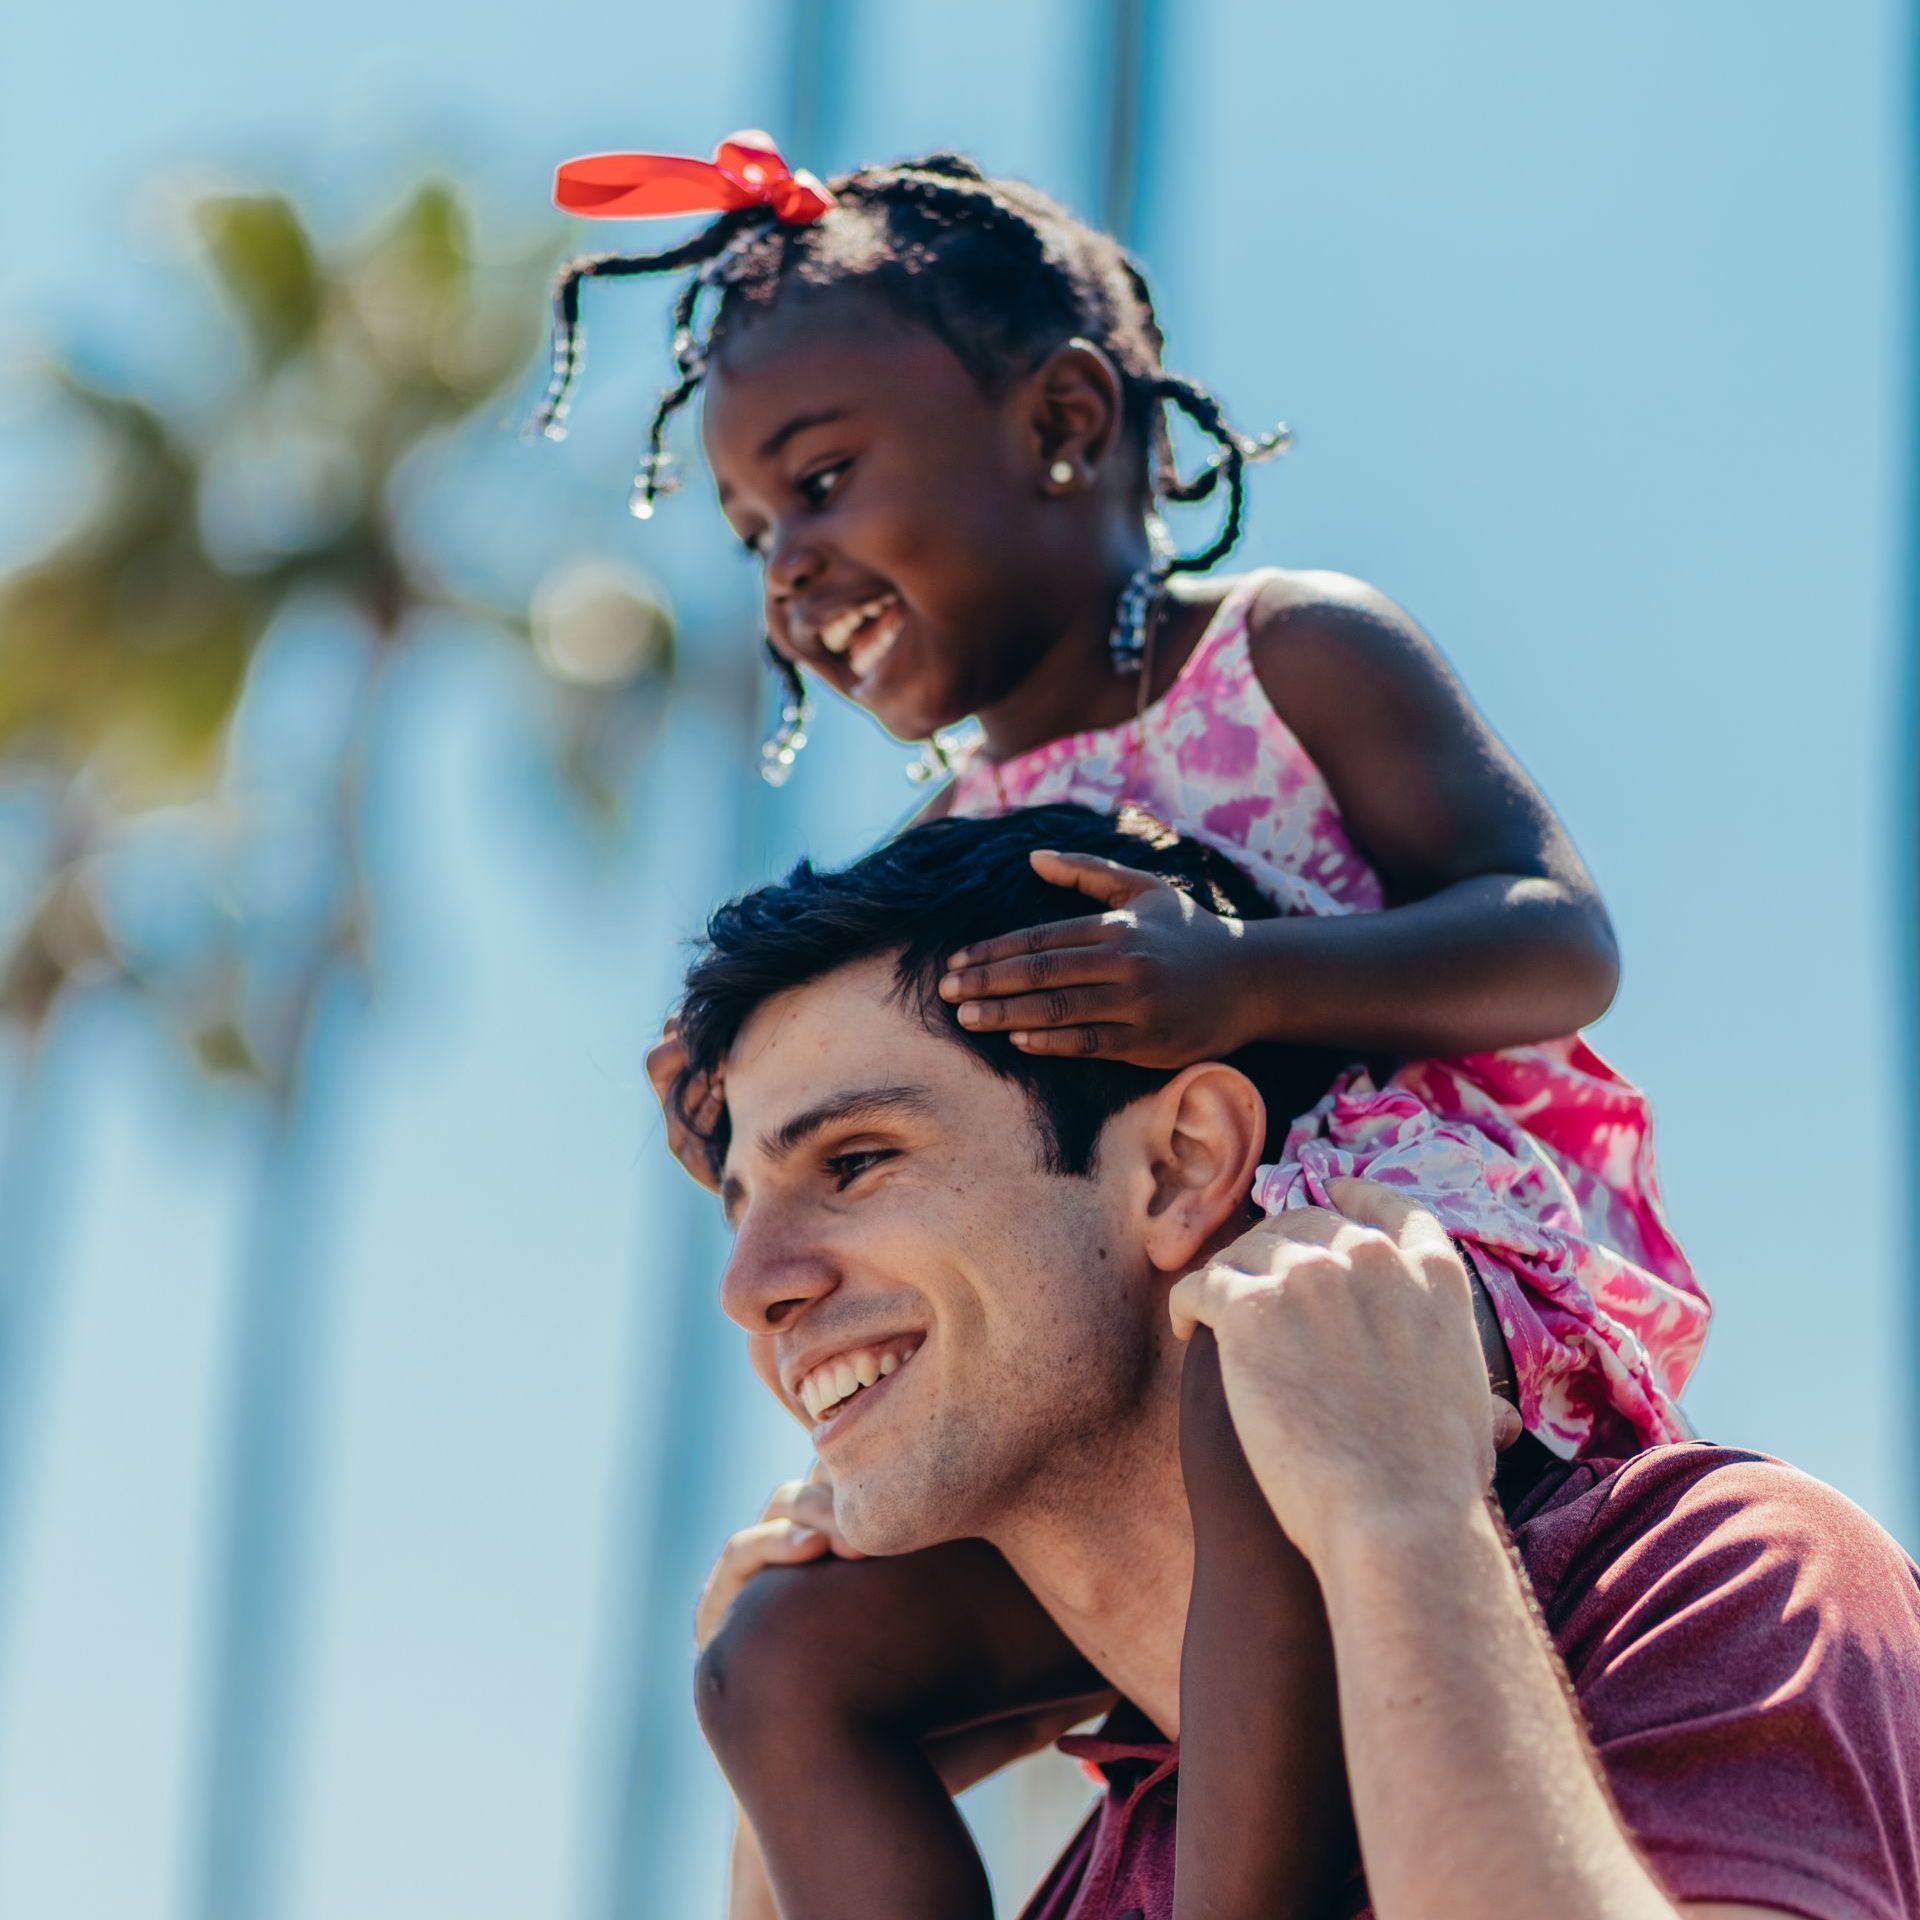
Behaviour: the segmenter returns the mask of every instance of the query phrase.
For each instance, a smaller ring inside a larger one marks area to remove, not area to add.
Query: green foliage
[[[292,205],[282,195],[222,196],[207,197],[195,210],[195,221],[207,261],[224,293],[247,327],[255,350],[264,364],[274,366],[309,343],[320,321],[325,287],[312,242]]]
[[[68,372],[54,375],[103,445],[103,474],[94,506],[75,534],[0,585],[0,759],[58,769],[88,766],[130,802],[160,799],[210,781],[247,663],[273,610],[270,583],[225,572],[206,554],[195,516],[198,457],[156,411],[134,400],[106,394]]]
[[[466,201],[450,182],[425,180],[362,234],[322,243],[286,195],[224,193],[201,200],[190,223],[213,291],[245,346],[227,393],[209,414],[184,415],[140,396],[109,392],[62,366],[49,371],[56,395],[97,452],[95,485],[75,527],[48,550],[0,581],[0,781],[24,772],[82,786],[105,823],[157,805],[206,802],[216,793],[235,713],[262,643],[295,601],[321,600],[358,628],[379,657],[403,645],[423,614],[483,623],[527,643],[533,632],[524,607],[482,606],[437,575],[406,536],[404,467],[491,403],[521,374],[540,339],[548,258],[543,250],[496,261],[475,256]],[[656,702],[672,666],[671,637],[657,603],[643,595],[635,618],[659,629],[584,693],[575,670],[534,655],[556,686],[557,708]],[[43,1021],[73,970],[36,922],[0,941],[0,1018]],[[577,747],[579,735],[642,742],[630,718],[620,727],[560,727],[555,758],[592,814],[602,811],[619,766]],[[235,1001],[193,1010],[191,1048],[211,1071],[250,1074],[255,1053]],[[111,931],[96,913],[85,951],[88,967],[113,960]],[[333,928],[330,952],[354,945]]]
[[[50,552],[0,583],[0,761],[90,771],[119,806],[144,806],[208,789],[252,658],[271,624],[296,595],[319,593],[340,603],[388,644],[416,613],[449,605],[447,590],[404,553],[390,487],[396,468],[427,441],[491,401],[525,364],[539,329],[538,263],[529,258],[482,277],[470,263],[465,208],[449,185],[428,182],[368,236],[323,251],[283,195],[220,195],[201,202],[194,224],[214,286],[251,346],[251,358],[210,429],[197,431],[137,397],[111,394],[60,367],[51,378],[99,447],[101,478],[78,528]],[[322,462],[337,497],[328,513],[285,512],[238,553],[208,540],[208,477],[239,466],[236,495],[266,496],[303,459]]]

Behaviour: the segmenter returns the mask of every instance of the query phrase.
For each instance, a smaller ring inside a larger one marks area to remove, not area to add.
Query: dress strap
[[[1267,569],[1246,575],[1224,596],[1170,687],[1164,701],[1187,680],[1203,678],[1215,657],[1236,643],[1244,641],[1253,604],[1266,580]]]

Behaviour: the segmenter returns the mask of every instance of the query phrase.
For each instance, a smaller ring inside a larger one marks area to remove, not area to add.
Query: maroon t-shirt
[[[1700,1443],[1655,1448],[1628,1461],[1556,1465],[1510,1508],[1509,1523],[1622,1816],[1655,1874],[1677,1901],[1743,1902],[1822,1920],[1920,1920],[1920,1572],[1883,1530],[1834,1490],[1773,1459]],[[1096,1735],[1068,1738],[1061,1746],[1097,1764],[1108,1789],[1027,1910],[1027,1920],[1164,1920],[1172,1911],[1178,1751],[1124,1704]],[[1345,1911],[1371,1914],[1357,1877]]]

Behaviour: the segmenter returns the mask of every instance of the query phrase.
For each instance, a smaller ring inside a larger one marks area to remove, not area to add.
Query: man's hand
[[[718,1656],[737,1681],[721,1725],[709,1687],[703,1685],[703,1718],[737,1768],[759,1753],[776,1775],[772,1796],[758,1795],[768,1841],[786,1863],[785,1895],[795,1913],[842,1912],[849,1889],[888,1855],[881,1843],[848,1868],[848,1835],[877,1832],[880,1842],[910,1834],[927,1847],[926,1870],[965,1914],[985,1905],[970,1892],[979,1861],[944,1800],[1048,1742],[1113,1701],[1075,1655],[1047,1656],[1065,1644],[1000,1558],[975,1541],[867,1563],[838,1533],[829,1478],[817,1465],[811,1478],[777,1488],[758,1522],[730,1538],[706,1584],[695,1617],[704,1678],[710,1653],[730,1628],[748,1644]],[[910,1789],[916,1765],[926,1781],[919,1820],[864,1826],[876,1803],[847,1759],[848,1714],[863,1728],[906,1721],[880,1768],[889,1790]],[[1006,1659],[980,1661],[978,1696],[957,1712],[929,1714],[932,1696],[957,1691],[946,1665],[980,1657],[968,1636],[985,1629],[985,1650],[994,1648],[996,1620],[1035,1643],[1040,1667],[998,1698],[994,1677]],[[745,1798],[739,1808],[730,1877],[729,1920],[775,1920],[777,1905],[761,1836]],[[889,1879],[876,1894],[881,1910],[936,1911]]]
[[[1230,989],[1230,977],[1242,961],[1245,923],[1215,915],[1158,877],[1098,856],[1036,851],[1030,861],[1041,880],[1100,900],[1110,911],[995,938],[952,954],[939,988],[970,1032],[1005,1032],[1024,1052],[1107,1058],[1145,1066],[1177,1068],[1231,1053],[1252,1037],[1238,1029],[1236,1015],[1245,998]]]
[[[696,1651],[703,1651],[724,1622],[741,1590],[758,1574],[771,1567],[804,1564],[830,1555],[851,1561],[865,1557],[846,1543],[835,1523],[831,1483],[823,1467],[816,1465],[808,1480],[784,1483],[772,1495],[758,1522],[730,1536],[704,1586],[696,1610],[695,1629]]]
[[[1459,1515],[1481,1505],[1490,1482],[1496,1430],[1510,1428],[1512,1412],[1490,1394],[1468,1272],[1436,1219],[1387,1187],[1348,1179],[1330,1189],[1340,1213],[1300,1208],[1269,1218],[1173,1289],[1169,1307],[1180,1338],[1205,1325],[1216,1334],[1229,1407],[1249,1462],[1283,1530],[1317,1568],[1340,1527],[1378,1528]]]
[[[719,1188],[706,1155],[706,1140],[724,1108],[724,1091],[718,1074],[698,1079],[689,1090],[688,1119],[684,1121],[670,1095],[688,1057],[681,1037],[677,1016],[670,1016],[646,1060],[647,1077],[661,1106],[669,1148],[689,1174],[712,1192]]]
[[[811,1607],[800,1592],[775,1598],[757,1638],[782,1679],[767,1695],[798,1693],[817,1704],[873,1703],[876,1676],[884,1676],[886,1711],[923,1724],[920,1744],[949,1792],[957,1794],[1113,1705],[1114,1694],[1074,1651],[998,1555],[978,1542],[960,1542],[882,1561],[818,1589],[823,1604]],[[696,1650],[703,1653],[728,1621],[742,1593],[762,1575],[821,1562],[868,1560],[842,1537],[835,1520],[830,1476],[817,1462],[809,1478],[777,1487],[758,1521],[730,1537],[708,1577],[695,1612]],[[919,1703],[941,1693],[959,1698],[942,1712],[925,1711]]]

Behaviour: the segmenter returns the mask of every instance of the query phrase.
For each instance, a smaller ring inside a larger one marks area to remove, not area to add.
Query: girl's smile
[[[703,434],[724,514],[764,572],[767,632],[776,650],[873,714],[894,736],[915,741],[978,714],[994,751],[1014,751],[1078,724],[1092,690],[1105,693],[1112,678],[1102,653],[1112,599],[1139,542],[1138,499],[1123,456],[1084,460],[1086,487],[1069,492],[1046,486],[1047,467],[1057,459],[1033,379],[990,391],[943,341],[859,288],[789,291],[773,309],[745,314],[725,331],[708,375]]]

